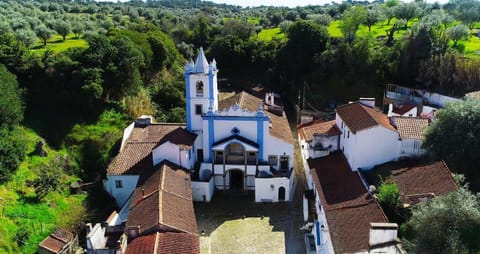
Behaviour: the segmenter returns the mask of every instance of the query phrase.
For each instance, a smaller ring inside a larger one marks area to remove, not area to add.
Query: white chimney
[[[397,239],[398,225],[395,223],[370,223],[369,243],[370,247],[373,247],[389,243],[395,244],[397,243]]]
[[[365,98],[361,97],[359,100],[360,103],[366,106],[373,108],[375,107],[375,98]]]

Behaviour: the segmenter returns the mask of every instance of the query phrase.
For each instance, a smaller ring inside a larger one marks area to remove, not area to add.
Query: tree
[[[460,24],[455,26],[449,27],[446,31],[446,33],[449,38],[454,41],[454,43],[453,47],[455,47],[457,46],[457,42],[461,39],[468,37],[469,33],[469,29],[466,25],[462,24]]]
[[[387,21],[387,25],[390,25],[391,20],[395,17],[395,10],[396,6],[398,6],[400,2],[399,0],[387,0],[381,7],[383,10],[383,15],[386,17]]]
[[[20,29],[16,31],[15,30],[16,37],[19,42],[21,42],[28,48],[35,43],[38,39],[36,35],[32,30],[28,29]]]
[[[62,36],[62,37],[65,42],[66,37],[71,31],[72,29],[70,23],[68,23],[62,20],[57,20],[54,26],[55,31]]]
[[[85,27],[81,22],[77,21],[75,21],[72,25],[72,31],[75,35],[75,36],[77,39],[80,38],[81,34],[85,31]]]
[[[351,43],[355,40],[356,36],[356,33],[358,29],[360,24],[365,23],[365,22],[367,18],[367,11],[364,7],[360,6],[353,6],[348,9],[344,12],[344,16],[342,20],[340,28],[344,36],[345,41]]]
[[[445,160],[455,169],[465,174],[467,177],[480,175],[480,171],[472,165],[480,165],[480,159],[477,152],[480,151],[480,100],[468,99],[468,100],[447,104],[445,108],[439,111],[434,122],[427,128],[425,139],[423,146],[436,158]]]
[[[406,225],[410,231],[405,242],[405,246],[415,253],[437,253],[441,254],[454,253],[476,253],[480,247],[480,205],[478,197],[465,188],[461,188],[458,190],[417,205],[413,208],[412,215]]]
[[[46,46],[48,40],[54,35],[54,31],[48,28],[44,25],[43,24],[35,28],[35,32],[38,37],[43,41],[43,45]]]
[[[413,3],[403,3],[399,5],[396,7],[394,12],[396,17],[399,19],[405,19],[407,22],[411,19],[418,16],[419,12],[419,9],[416,3],[412,2]]]
[[[155,115],[156,110],[152,102],[151,97],[147,89],[141,87],[135,96],[127,96],[125,100],[125,108],[127,113],[131,119],[135,119],[143,115]]]
[[[367,26],[369,31],[371,31],[371,26],[378,22],[381,18],[381,13],[378,8],[372,8],[367,10],[367,14],[365,20],[364,19],[364,24]]]
[[[18,84],[15,76],[7,70],[5,66],[0,64],[0,125],[3,127],[9,128],[20,123],[23,119],[23,111],[24,109],[22,95],[23,97],[23,90],[18,87]]]

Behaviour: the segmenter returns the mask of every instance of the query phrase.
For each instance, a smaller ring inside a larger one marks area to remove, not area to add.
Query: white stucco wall
[[[195,105],[200,104],[202,105],[202,112],[204,113],[208,112],[208,109],[210,105],[209,96],[209,78],[208,74],[199,73],[201,74],[190,74],[190,93],[191,99],[190,108],[192,124],[192,130],[200,130],[202,127],[202,120],[201,115],[195,115]],[[213,78],[213,88],[214,106],[213,110],[215,111],[218,107],[218,100],[217,79],[215,74]],[[204,86],[203,95],[202,97],[196,97],[196,81],[202,81]]]
[[[313,188],[315,195],[315,205],[317,216],[315,223],[314,221],[314,226],[310,233],[314,235],[316,248],[318,254],[334,254],[333,245],[331,239],[328,222],[322,205],[319,196],[318,191],[314,185]],[[319,228],[317,232],[316,223],[318,220],[319,226],[323,225],[324,229]],[[321,234],[320,236],[316,233],[318,232]],[[317,244],[318,240],[320,243],[320,245]]]
[[[391,161],[397,159],[398,151],[398,133],[382,126],[377,126],[372,128],[359,131],[356,136],[356,142],[355,147],[352,151],[354,157],[353,164],[351,164],[352,170],[356,170],[359,168],[366,169],[370,169],[376,165]]]
[[[107,240],[105,236],[105,227],[102,227],[100,223],[96,223],[89,233],[88,233],[86,237],[87,249],[90,250],[101,249],[105,247]]]
[[[103,181],[104,188],[115,200],[117,207],[120,208],[123,206],[135,189],[137,185],[138,180],[139,176],[137,175],[107,175],[107,179]],[[122,188],[116,188],[116,180],[122,180]]]
[[[284,153],[289,156],[289,169],[293,167],[294,159],[294,148],[293,144],[288,143],[282,140],[272,136],[268,133],[265,138],[264,141],[264,155],[265,161],[268,161],[268,157],[269,155],[273,155],[282,156]],[[273,167],[277,170],[278,170],[280,166],[280,158],[278,158],[278,165]]]
[[[422,140],[418,139],[403,139],[399,141],[400,145],[398,158],[399,157],[418,157],[424,155],[427,151],[421,147],[422,145]]]
[[[194,162],[193,158],[189,156],[189,150],[183,150],[177,145],[168,141],[155,148],[152,152],[153,161],[153,165],[156,165],[162,161],[167,160],[188,169],[192,169]]]
[[[132,122],[129,126],[124,129],[121,145],[120,149],[120,153],[122,151],[126,141],[129,137],[131,134],[131,133],[133,130],[135,123],[136,122]]]
[[[192,186],[192,191],[193,199],[194,201],[203,202],[210,202],[212,197],[214,193],[214,178],[212,177],[208,182],[200,181],[193,181],[191,182]]]
[[[278,202],[278,191],[280,187],[285,187],[285,201],[289,201],[291,196],[290,181],[287,177],[280,177],[276,178],[255,178],[255,202]]]

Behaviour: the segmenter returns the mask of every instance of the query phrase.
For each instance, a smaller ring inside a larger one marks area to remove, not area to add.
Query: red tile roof
[[[264,113],[269,116],[272,126],[270,129],[270,135],[278,138],[288,143],[293,144],[294,140],[287,117],[284,111],[281,116],[280,116],[268,111],[262,99],[243,91],[232,96],[219,102],[218,110],[220,111],[226,109],[228,109],[236,103],[243,109],[246,109],[252,112],[258,111],[259,105],[264,105]]]
[[[419,203],[410,197],[420,194],[431,194],[432,193],[436,196],[442,195],[454,191],[458,189],[458,186],[453,178],[451,173],[444,161],[440,161],[423,165],[396,170],[392,171],[392,176],[397,185],[400,192],[402,202],[409,204]],[[430,196],[432,195],[425,195]]]
[[[142,175],[138,185],[132,196],[129,215],[126,228],[140,226],[139,234],[148,233],[160,230],[175,231],[185,232],[195,234],[197,233],[196,221],[194,212],[190,176],[190,175],[178,166],[170,162],[164,161],[157,166],[149,176]]]
[[[379,125],[391,130],[396,131],[394,127],[391,125],[387,116],[377,109],[366,106],[358,102],[342,105],[337,107],[336,112],[341,118],[352,132],[355,133],[362,130],[374,127]]]
[[[45,238],[39,245],[39,247],[50,251],[54,253],[57,253],[74,238],[74,236],[72,233],[61,228],[57,228],[54,232]]]
[[[316,189],[321,201],[327,220],[328,226],[334,249],[336,253],[348,253],[369,249],[369,231],[371,222],[386,222],[388,221],[382,210],[376,201],[371,197],[359,176],[356,172],[351,171],[350,167],[343,153],[337,152],[325,157],[310,159],[307,161],[311,170]]]
[[[335,119],[331,121],[325,122],[320,122],[307,126],[301,128],[300,131],[301,136],[307,141],[309,142],[313,139],[314,135],[319,135],[334,136],[341,135],[342,133],[338,128],[335,123]]]
[[[412,104],[404,103],[406,104],[394,104],[393,107],[392,112],[401,115],[403,115],[409,111],[416,107],[416,105]]]
[[[107,169],[107,174],[115,175],[128,174],[136,174],[145,167],[150,167],[153,162],[151,155],[152,150],[157,146],[165,142],[169,141],[175,144],[188,148],[192,146],[195,139],[196,135],[189,132],[183,129],[185,126],[181,124],[174,124],[163,123],[159,124],[152,124],[145,127],[137,127],[133,128],[132,132],[126,141],[122,151],[112,160]]]
[[[424,140],[424,132],[426,128],[427,128],[429,124],[429,120],[424,118],[408,117],[392,117],[393,124],[397,128],[400,138],[405,139],[419,139]]]
[[[160,232],[149,234],[149,235],[137,237],[130,242],[127,247],[126,254],[150,254],[154,253],[159,254],[195,254],[199,253],[199,236],[188,233]]]

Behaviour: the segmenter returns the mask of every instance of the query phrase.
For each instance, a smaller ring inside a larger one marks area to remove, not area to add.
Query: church
[[[219,92],[217,84],[218,71],[215,60],[208,62],[201,47],[195,62],[190,61],[185,67],[186,123],[175,124],[169,123],[157,123],[149,116],[143,116],[125,128],[119,153],[108,166],[104,187],[115,199],[119,208],[129,204],[133,191],[143,188],[146,177],[163,168],[166,163],[172,168],[188,173],[192,192],[192,201],[210,201],[216,191],[222,191],[240,193],[255,193],[255,202],[269,202],[290,201],[293,195],[295,179],[293,167],[294,161],[294,139],[285,113],[279,95],[274,93],[266,93],[259,97],[246,92],[228,93]]]

